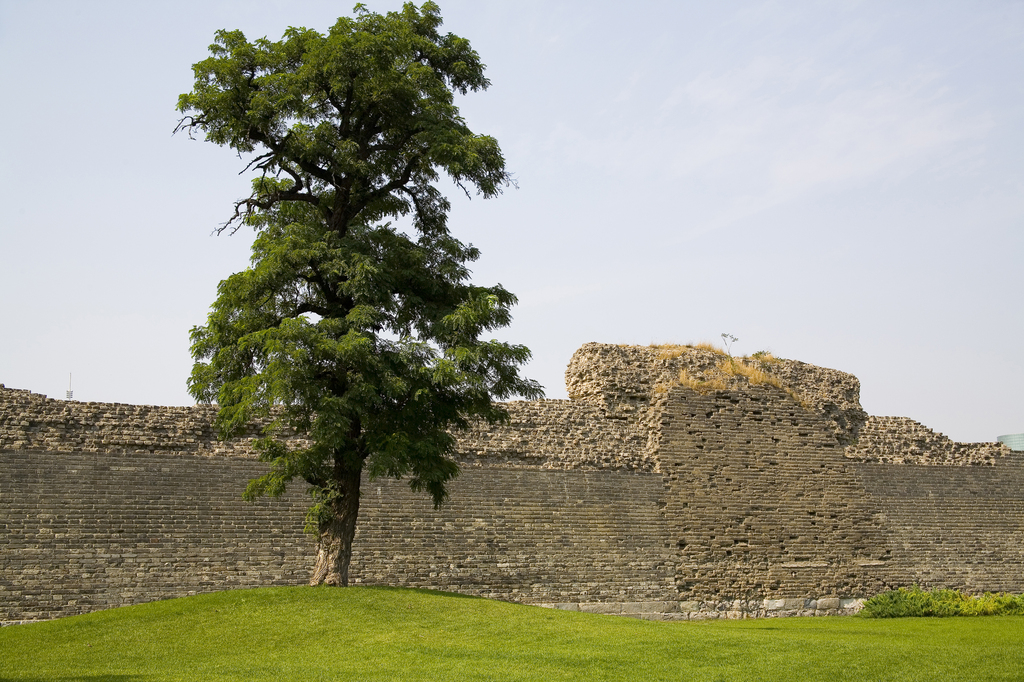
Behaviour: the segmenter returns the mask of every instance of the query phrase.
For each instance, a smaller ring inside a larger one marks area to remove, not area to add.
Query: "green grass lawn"
[[[646,622],[619,617],[557,611],[430,591],[357,587],[342,589],[296,587],[232,591],[145,604],[52,621],[0,629],[0,681],[109,680],[121,682],[159,680],[459,680],[971,680],[1024,680],[1024,617],[867,620],[854,617],[769,619],[738,621]]]

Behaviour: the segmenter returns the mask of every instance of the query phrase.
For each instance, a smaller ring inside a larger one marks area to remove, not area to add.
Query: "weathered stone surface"
[[[216,406],[170,407],[129,405],[117,403],[89,403],[55,400],[29,391],[5,388],[0,383],[0,450],[31,450],[55,452],[87,452],[129,455],[157,453],[256,459],[248,444],[257,434],[257,429],[252,429],[246,436],[226,441],[218,441],[213,425]]]
[[[464,465],[495,467],[536,467],[544,469],[615,469],[654,472],[658,463],[647,448],[648,434],[638,427],[635,421],[612,418],[597,406],[565,400],[541,400],[530,402],[514,401],[506,404],[511,418],[509,424],[494,426],[479,423],[466,432],[458,434],[460,462]]]
[[[745,376],[726,376],[716,369],[728,358],[721,353],[707,349],[682,346],[621,346],[609,344],[587,343],[573,355],[566,371],[566,385],[570,399],[602,407],[609,413],[651,419],[656,418],[659,393],[677,383],[681,369],[696,380],[714,378],[726,382],[731,390],[742,390],[751,384]],[[804,404],[824,418],[840,444],[844,446],[856,441],[859,430],[867,417],[859,402],[860,382],[850,374],[797,361],[778,358],[762,359],[737,359],[776,378]],[[785,391],[766,386],[780,393]]]
[[[616,615],[622,613],[623,608],[623,604],[619,603],[581,603],[579,606],[579,610],[583,612],[612,615]]]
[[[999,442],[985,443],[957,443],[911,419],[900,417],[879,417],[871,416],[861,430],[856,443],[847,447],[845,453],[848,458],[868,462],[881,462],[891,464],[906,464],[940,466],[993,465],[998,459],[1008,456],[1012,451],[1004,444]]]

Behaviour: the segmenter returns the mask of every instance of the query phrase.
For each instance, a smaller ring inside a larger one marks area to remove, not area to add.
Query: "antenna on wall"
[[[73,393],[71,379],[72,375],[69,372],[69,384],[68,389],[66,392],[66,400],[73,400]]]

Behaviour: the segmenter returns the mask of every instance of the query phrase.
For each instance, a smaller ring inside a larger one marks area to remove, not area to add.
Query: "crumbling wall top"
[[[840,444],[845,445],[855,442],[859,430],[867,417],[859,402],[860,382],[853,374],[768,355],[734,359],[712,346],[626,346],[610,344],[586,343],[574,354],[566,371],[567,392],[570,398],[602,407],[610,413],[625,415],[644,409],[663,388],[688,381],[695,385],[742,390],[753,382],[750,370],[758,370],[806,407],[818,412],[828,419]]]
[[[1000,459],[1011,455],[1012,451],[1002,443],[964,443],[956,442],[910,418],[871,416],[860,431],[859,438],[856,443],[846,448],[845,454],[848,458],[868,462],[938,466],[993,465]]]

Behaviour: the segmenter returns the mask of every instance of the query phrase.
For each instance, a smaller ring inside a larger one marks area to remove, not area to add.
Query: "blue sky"
[[[520,297],[515,322],[501,337],[530,346],[535,358],[525,372],[545,385],[549,397],[565,397],[562,373],[574,349],[588,341],[641,344],[717,340],[723,331],[739,338],[733,350],[744,355],[760,350],[852,372],[862,380],[862,403],[871,414],[909,416],[958,440],[973,441],[1024,431],[1024,267],[1024,2],[639,2],[440,2],[446,30],[469,38],[487,65],[492,88],[459,100],[470,127],[498,138],[519,185],[495,200],[467,200],[452,193],[451,229],[483,251],[473,276],[481,284],[500,282]],[[227,149],[173,135],[176,96],[192,87],[190,65],[203,58],[217,28],[240,28],[250,37],[278,38],[288,24],[326,30],[346,7],[334,2],[210,1],[193,8],[170,2],[64,2],[0,0],[0,128],[7,132],[0,141],[0,383],[60,397],[72,372],[76,400],[188,405],[188,330],[203,321],[220,279],[246,266],[251,235],[210,236],[248,186],[238,158]],[[396,8],[398,3],[368,2],[375,12]]]

